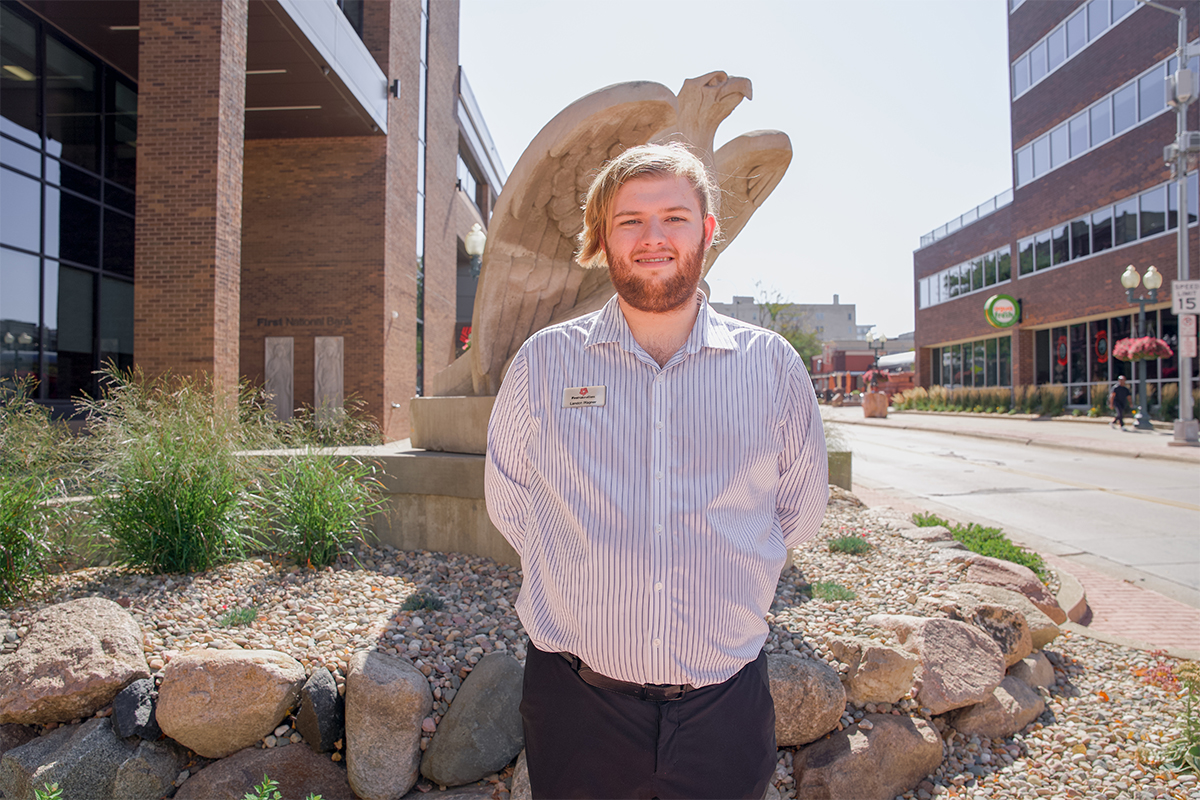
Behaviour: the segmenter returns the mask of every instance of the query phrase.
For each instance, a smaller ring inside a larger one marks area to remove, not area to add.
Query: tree
[[[794,304],[788,300],[777,290],[769,292],[756,283],[758,290],[757,304],[759,311],[759,324],[782,335],[794,348],[803,360],[806,366],[811,368],[813,358],[823,353],[823,342],[815,332],[806,329],[802,320],[795,315],[786,313]]]

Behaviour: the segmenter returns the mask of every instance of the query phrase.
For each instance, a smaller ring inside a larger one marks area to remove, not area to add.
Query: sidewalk
[[[1137,432],[1112,430],[1105,422],[1073,420],[1031,420],[1027,417],[1009,418],[923,412],[889,412],[888,419],[864,419],[861,407],[839,408],[821,406],[822,415],[837,422],[912,430],[921,430],[1017,442],[1029,445],[1126,455],[1135,458],[1155,458],[1200,464],[1200,448],[1166,446],[1173,436],[1170,431]],[[1120,579],[1049,555],[1041,554],[1056,572],[1068,574],[1084,588],[1091,618],[1083,617],[1086,626],[1068,622],[1066,627],[1078,633],[1109,642],[1145,650],[1165,650],[1172,656],[1200,660],[1200,610]],[[908,513],[925,510],[886,492],[854,485],[854,492],[867,506],[887,505]]]

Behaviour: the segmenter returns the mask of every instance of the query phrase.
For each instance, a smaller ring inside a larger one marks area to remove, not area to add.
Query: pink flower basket
[[[1119,360],[1129,362],[1171,357],[1174,353],[1164,340],[1148,336],[1136,338],[1128,338],[1117,341],[1113,348],[1113,356]]]

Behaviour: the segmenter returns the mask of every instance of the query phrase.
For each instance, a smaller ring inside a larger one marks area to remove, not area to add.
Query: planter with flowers
[[[1113,356],[1119,360],[1129,362],[1171,357],[1174,353],[1170,347],[1164,340],[1150,336],[1120,339],[1113,347]]]
[[[867,389],[863,396],[862,402],[864,417],[871,418],[887,418],[888,399],[886,393],[877,390],[878,384],[887,382],[889,374],[877,368],[872,368],[863,374],[862,379]]]

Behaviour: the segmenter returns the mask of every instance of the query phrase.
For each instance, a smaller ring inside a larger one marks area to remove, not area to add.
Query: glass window
[[[1011,386],[1011,339],[1008,337],[1002,337],[997,340],[997,385],[1002,386]]]
[[[1045,232],[1035,236],[1035,241],[1036,269],[1040,271],[1052,266],[1051,237],[1049,232]]]
[[[1075,221],[1071,223],[1071,256],[1073,260],[1090,254],[1090,229],[1087,219]]]
[[[941,348],[941,377],[944,385],[951,385],[953,382],[953,365],[951,351],[954,348]]]
[[[135,225],[134,218],[112,211],[104,211],[103,268],[107,271],[130,277],[134,276],[134,245]]]
[[[45,221],[47,254],[92,266],[99,266],[100,206],[66,192],[62,192],[48,187],[46,216]],[[57,197],[57,214],[53,213],[55,204],[51,201]]]
[[[1034,240],[1032,237],[1019,242],[1019,274],[1024,275],[1031,274],[1034,270]]]
[[[1140,237],[1147,237],[1166,230],[1166,187],[1159,187],[1142,194],[1140,198]]]
[[[36,252],[40,251],[40,243],[38,219],[40,212],[40,182],[8,169],[0,169],[0,242],[17,247]]]
[[[1138,214],[1137,203],[1137,197],[1115,204],[1114,211],[1114,247],[1134,241],[1138,238],[1137,229],[1137,218]]]
[[[984,263],[983,259],[976,259],[969,266],[971,274],[971,290],[974,291],[984,288]]]
[[[929,293],[929,284],[930,282],[928,278],[918,280],[919,304],[922,309],[926,308],[930,306]]]
[[[1136,0],[1112,0],[1112,22],[1117,22],[1134,9],[1137,5]]]
[[[1029,61],[1028,56],[1023,56],[1013,65],[1013,78],[1014,96],[1019,95],[1030,87],[1029,75]]]
[[[1000,252],[997,263],[998,282],[1007,282],[1011,280],[1011,252],[1007,249]]]
[[[948,349],[950,353],[950,363],[951,383],[954,385],[963,385],[965,376],[964,377],[962,350],[961,346],[953,346]]]
[[[1113,94],[1113,128],[1114,134],[1119,134],[1136,124],[1137,120],[1135,84],[1129,84]]]
[[[122,369],[132,366],[133,356],[133,341],[134,285],[130,282],[104,276],[101,280],[100,311],[100,363],[112,362]]]
[[[1063,124],[1051,131],[1049,138],[1051,154],[1052,168],[1056,168],[1064,163],[1069,159],[1070,155],[1068,143],[1068,136],[1067,125]]]
[[[1109,99],[1105,99],[1095,105],[1089,110],[1090,124],[1090,136],[1091,146],[1095,147],[1107,140],[1111,135],[1111,125]]]
[[[986,286],[993,286],[997,281],[996,266],[996,253],[986,255],[983,260],[984,264],[984,282]]]
[[[0,72],[0,131],[34,146],[40,146],[40,125],[38,117],[39,78],[37,64],[36,32],[34,26],[5,6],[0,11],[0,50],[3,54],[3,68]]]
[[[97,65],[49,35],[46,39],[46,106],[47,146],[51,153],[94,172],[99,170],[100,119],[100,95],[97,89]]]
[[[930,348],[930,355],[931,377],[931,385],[941,385],[941,348]]]
[[[1088,115],[1084,113],[1076,116],[1069,121],[1069,147],[1071,156],[1077,156],[1087,151],[1089,145],[1088,136]]]
[[[1178,196],[1177,183],[1173,182],[1166,185],[1168,205],[1167,222],[1168,229],[1173,230],[1178,226]]]
[[[1030,75],[1031,85],[1038,83],[1045,75],[1047,71],[1046,60],[1046,46],[1044,41],[1033,48],[1029,53],[1028,57],[1030,61]]]
[[[1108,12],[1109,0],[1092,0],[1087,4],[1088,26],[1088,39],[1091,40],[1102,34],[1108,28]]]
[[[1052,234],[1052,246],[1053,264],[1056,266],[1063,264],[1070,260],[1070,225],[1063,225],[1053,229]]]
[[[108,111],[106,115],[106,177],[131,189],[136,189],[136,148],[138,116],[136,91],[122,80],[110,80]]]
[[[1050,331],[1045,329],[1035,331],[1035,346],[1034,350],[1035,370],[1035,381],[1038,385],[1049,383],[1051,372],[1050,368],[1051,358]]]
[[[20,170],[32,176],[41,177],[41,155],[38,151],[20,144],[8,138],[0,137],[0,163],[15,169]]]
[[[1187,176],[1188,184],[1188,209],[1187,220],[1189,225],[1196,223],[1200,212],[1200,192],[1197,191],[1198,185],[1198,172],[1192,172]],[[1195,363],[1200,364],[1200,359],[1197,359]]]
[[[53,318],[47,317],[48,350],[52,341],[55,355],[52,363],[56,365],[49,373],[49,396],[53,399],[70,399],[93,386],[92,372],[95,368],[93,330],[94,277],[91,273],[51,263],[46,266],[47,303],[53,302]]]
[[[1026,147],[1018,151],[1016,158],[1017,168],[1017,183],[1019,187],[1033,180],[1034,176],[1033,172],[1032,147]]]
[[[964,345],[964,350],[970,353],[973,349],[973,362],[971,366],[971,377],[972,385],[979,387],[984,386],[986,369],[986,350],[984,341],[974,342],[974,345]]]
[[[1065,60],[1066,56],[1065,33],[1062,26],[1051,33],[1046,41],[1048,64],[1048,69],[1053,70]]]
[[[1089,346],[1086,323],[1070,325],[1070,339],[1069,380],[1073,383],[1082,383],[1088,380],[1087,366]]]
[[[1039,177],[1049,171],[1050,167],[1050,159],[1049,136],[1043,136],[1033,143],[1034,176]]]
[[[944,301],[956,296],[958,292],[958,282],[957,267],[941,271],[941,286],[940,297]]]
[[[989,339],[985,341],[986,359],[986,386],[997,386],[997,366],[996,351],[997,339]]]
[[[1051,383],[1067,383],[1067,370],[1069,358],[1069,347],[1066,326],[1054,328],[1051,333],[1052,343]]]
[[[1108,383],[1108,367],[1111,360],[1110,355],[1111,342],[1108,338],[1108,320],[1097,320],[1089,323],[1089,333],[1091,346],[1089,357],[1091,366],[1089,379],[1093,382]]]
[[[1139,94],[1139,119],[1144,120],[1165,109],[1165,73],[1163,67],[1159,67],[1148,74],[1143,76],[1138,80]]]
[[[1066,24],[1066,43],[1068,55],[1072,55],[1080,49],[1086,44],[1087,37],[1086,32],[1086,20],[1085,11],[1081,11],[1070,18]]]
[[[1091,215],[1092,231],[1092,250],[1095,254],[1113,247],[1112,226],[1112,211],[1110,207]]]
[[[39,373],[38,350],[40,343],[38,311],[39,303],[39,257],[0,247],[0,386],[12,380],[27,377],[37,377]]]

